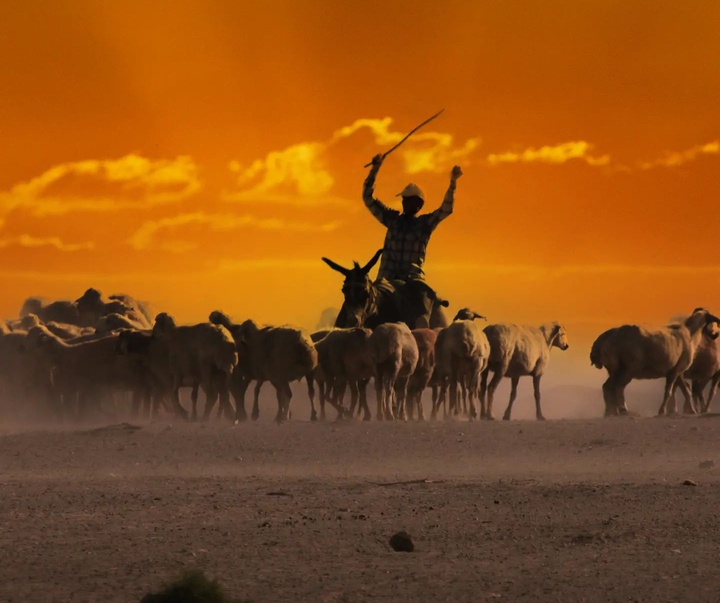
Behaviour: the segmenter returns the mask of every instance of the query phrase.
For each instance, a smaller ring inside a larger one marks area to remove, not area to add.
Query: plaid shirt
[[[409,216],[388,207],[374,197],[374,186],[379,166],[373,166],[364,183],[363,198],[365,204],[375,218],[387,228],[383,254],[378,274],[378,279],[384,278],[390,280],[397,279],[404,280],[409,278],[424,279],[424,273],[422,269],[430,236],[439,223],[453,213],[455,181],[451,181],[441,206],[433,212],[417,216]]]

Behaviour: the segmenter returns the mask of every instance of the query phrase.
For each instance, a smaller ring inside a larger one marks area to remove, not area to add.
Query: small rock
[[[715,464],[713,460],[708,459],[708,460],[701,461],[699,464],[699,468],[704,469],[709,469],[714,468]]]
[[[697,483],[694,481],[690,479],[686,479],[683,483],[683,485],[690,486],[697,486]]]
[[[414,544],[409,534],[404,531],[400,531],[392,536],[389,541],[389,543],[392,549],[397,552],[410,552],[414,551]]]

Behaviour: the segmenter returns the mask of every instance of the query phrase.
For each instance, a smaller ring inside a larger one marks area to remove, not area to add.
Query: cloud
[[[304,222],[294,222],[273,218],[258,218],[252,215],[210,214],[203,212],[194,212],[145,222],[127,241],[129,245],[138,250],[146,249],[152,246],[156,246],[155,239],[159,232],[176,230],[183,227],[197,225],[203,226],[213,231],[231,231],[243,228],[250,228],[273,231],[312,232],[329,232],[334,230],[339,226],[339,222],[330,222],[319,224]],[[179,252],[191,250],[197,246],[184,241],[175,241],[168,243],[162,243],[158,245],[165,250]]]
[[[392,129],[393,119],[388,117],[382,119],[361,118],[336,130],[328,140],[296,143],[281,150],[275,150],[245,166],[236,161],[230,162],[229,169],[236,174],[236,190],[224,192],[223,199],[227,201],[277,203],[306,206],[343,205],[354,208],[357,204],[331,193],[335,180],[327,167],[334,145],[363,131],[370,132],[378,146],[378,152],[385,150],[402,140],[406,133]],[[403,159],[405,173],[435,172],[450,168],[453,163],[462,163],[480,144],[480,138],[471,138],[458,147],[451,134],[428,130],[421,130],[415,134],[395,153]]]
[[[640,167],[645,170],[657,167],[676,167],[695,160],[700,156],[705,155],[720,154],[720,140],[716,140],[705,144],[695,146],[680,152],[666,152],[664,156],[654,161],[641,163]]]
[[[172,160],[151,160],[135,154],[129,154],[119,159],[111,160],[88,160],[61,164],[53,167],[27,182],[19,183],[8,191],[0,193],[0,216],[18,208],[26,209],[35,216],[62,215],[74,212],[98,212],[115,211],[127,208],[141,208],[177,202],[197,192],[201,187],[197,167],[191,158],[182,156]]]
[[[403,158],[405,173],[414,174],[422,172],[437,172],[449,168],[455,163],[460,163],[468,158],[480,145],[480,138],[469,138],[462,146],[456,146],[452,134],[423,129],[414,134],[396,152]],[[364,129],[368,130],[373,134],[376,144],[384,149],[398,143],[408,133],[390,130],[393,119],[388,117],[383,119],[359,119],[349,126],[341,128],[334,133],[331,141],[336,142]]]
[[[260,194],[269,192],[283,185],[292,185],[300,195],[306,196],[321,195],[327,192],[333,184],[333,178],[324,166],[323,157],[326,147],[322,142],[296,144],[279,151],[272,151],[263,159],[256,160],[247,168],[242,168],[237,162],[231,163],[230,168],[238,174],[237,183],[241,188],[251,184],[254,192]]]
[[[68,252],[87,250],[93,249],[95,246],[93,242],[73,243],[65,243],[58,237],[37,238],[27,234],[22,234],[17,236],[0,239],[0,249],[15,246],[30,248],[52,247],[59,251]]]
[[[610,164],[610,155],[604,155],[597,157],[590,154],[593,145],[585,141],[572,141],[555,145],[549,145],[538,148],[531,147],[521,151],[508,151],[487,156],[487,163],[493,166],[505,163],[527,163],[536,162],[554,164],[562,164],[574,159],[582,160],[593,166],[601,166]]]

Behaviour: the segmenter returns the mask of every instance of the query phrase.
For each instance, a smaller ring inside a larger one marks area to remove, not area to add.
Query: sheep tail
[[[598,369],[602,369],[603,365],[601,357],[601,349],[602,343],[604,339],[603,334],[596,339],[591,348],[590,355],[590,359],[591,365]]]

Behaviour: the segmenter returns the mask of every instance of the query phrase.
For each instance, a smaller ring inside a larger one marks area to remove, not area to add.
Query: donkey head
[[[377,291],[368,275],[379,259],[383,251],[381,248],[366,265],[362,267],[355,261],[352,269],[345,268],[327,258],[321,258],[328,266],[344,275],[345,279],[342,288],[344,298],[343,311],[344,315],[338,316],[338,322],[347,327],[362,327],[367,317],[377,311]]]

